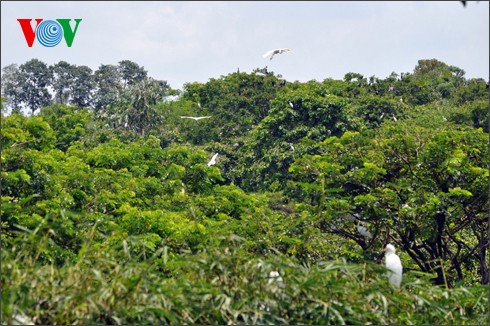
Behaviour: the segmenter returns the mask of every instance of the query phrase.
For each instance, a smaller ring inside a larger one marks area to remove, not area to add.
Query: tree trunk
[[[446,284],[444,276],[444,273],[441,265],[439,263],[438,266],[433,270],[437,273],[437,277],[433,279],[436,286],[437,285],[441,285]]]
[[[485,235],[487,236],[482,237],[482,240],[480,244],[480,272],[479,270],[481,277],[481,284],[489,284],[490,275],[490,267],[488,263],[487,262],[487,257],[486,253],[487,249],[486,243],[487,245],[489,243],[488,239],[489,235]]]

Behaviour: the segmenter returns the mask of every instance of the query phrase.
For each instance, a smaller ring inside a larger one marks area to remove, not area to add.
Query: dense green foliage
[[[465,79],[463,70],[433,59],[419,61],[413,72],[381,79],[348,72],[344,79],[290,83],[263,68],[249,73],[237,72],[203,83],[188,83],[181,92],[173,90],[164,82],[151,79],[141,67],[125,59],[117,66],[103,65],[95,74],[64,62],[47,68],[38,60],[22,66],[23,75],[13,67],[4,68],[7,85],[40,69],[54,78],[55,101],[34,97],[30,116],[24,115],[15,107],[29,100],[9,86],[2,94],[13,109],[8,116],[2,106],[1,137],[1,254],[2,324],[21,323],[23,318],[44,324],[488,324],[489,242],[488,85],[483,79]],[[405,268],[401,289],[392,289],[387,281],[381,249],[389,242],[395,245]],[[361,235],[357,228],[362,223],[373,235],[369,238]],[[179,116],[211,116],[202,120],[183,119]],[[219,153],[216,165],[207,164],[214,153]],[[270,271],[278,271],[283,281],[271,278]]]

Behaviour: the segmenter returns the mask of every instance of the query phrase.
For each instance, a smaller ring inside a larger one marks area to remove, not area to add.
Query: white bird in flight
[[[196,121],[207,118],[209,118],[212,116],[204,116],[198,117],[184,116],[180,116],[180,118],[186,118],[196,120]]]
[[[402,277],[403,269],[401,261],[398,255],[395,254],[395,248],[392,244],[387,244],[385,250],[385,265],[389,272],[388,279],[390,284],[398,289],[400,286],[402,281]]]
[[[214,154],[210,161],[209,161],[207,165],[210,166],[215,165],[216,163],[216,159],[219,154],[217,153],[215,154]]]
[[[285,52],[292,51],[288,48],[277,48],[279,49],[274,49],[269,51],[263,55],[263,58],[266,58],[270,56],[270,59],[271,61],[275,54],[281,54]]]

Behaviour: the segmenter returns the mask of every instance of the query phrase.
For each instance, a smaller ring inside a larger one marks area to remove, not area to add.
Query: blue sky
[[[1,67],[12,63],[21,64],[33,58],[52,64],[63,60],[75,65],[86,65],[95,70],[102,64],[116,64],[122,60],[131,60],[144,67],[151,77],[166,81],[174,88],[181,88],[185,82],[202,82],[237,71],[250,72],[254,69],[266,67],[290,81],[322,80],[326,78],[342,79],[346,73],[353,72],[384,78],[391,73],[412,72],[418,60],[434,58],[465,70],[467,78],[489,78],[489,1],[469,2],[465,8],[459,1],[434,2],[404,1],[257,1],[229,2],[223,1],[201,2],[154,1],[150,2],[97,2],[1,1]],[[35,41],[32,48],[28,47],[17,18],[41,18],[45,19],[70,18],[82,18],[72,46],[68,48],[64,42],[48,49]],[[262,57],[266,51],[280,47],[291,48],[291,52],[278,55],[271,61]]]

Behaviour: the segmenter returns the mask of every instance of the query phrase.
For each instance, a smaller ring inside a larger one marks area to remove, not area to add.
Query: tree
[[[70,91],[70,86],[73,80],[73,71],[74,67],[65,61],[61,61],[56,64],[50,67],[53,73],[53,79],[52,86],[55,92],[54,97],[54,102],[61,104],[68,104],[69,100],[71,96]]]
[[[64,152],[75,142],[81,140],[87,132],[87,127],[92,118],[92,114],[87,111],[87,109],[77,109],[73,107],[57,104],[45,107],[41,110],[40,114],[46,122],[48,122],[54,132],[56,139],[56,147]]]
[[[460,68],[448,65],[436,59],[432,59],[428,60],[419,60],[414,70],[413,76],[414,78],[414,82],[419,82],[427,84],[431,90],[433,99],[450,99],[452,96],[454,91],[460,86],[464,84],[464,78],[465,72]]]
[[[75,66],[72,70],[73,81],[70,85],[71,99],[70,103],[77,106],[79,108],[86,107],[90,107],[92,103],[92,93],[94,85],[94,79],[92,74],[92,70],[86,66]]]
[[[217,138],[222,142],[235,143],[235,138],[240,136],[249,131],[267,115],[271,107],[271,101],[279,90],[285,86],[286,82],[265,69],[255,69],[252,73],[236,72],[217,79],[211,78],[206,84],[196,83],[188,83],[184,85],[183,99],[194,101],[197,107],[196,114],[212,115],[213,119],[208,122],[207,131],[194,136],[190,139],[194,144],[202,144]]]
[[[150,130],[158,127],[161,122],[163,117],[157,108],[157,104],[165,99],[168,94],[169,87],[165,81],[160,81],[150,78],[148,78],[123,90],[119,98],[108,106],[100,116],[105,121],[112,127],[124,127],[143,135],[148,134]]]
[[[489,127],[490,121],[489,117],[490,109],[489,102],[482,100],[473,102],[470,108],[471,110],[471,116],[473,123],[474,128],[482,128],[484,132],[489,133]]]
[[[11,107],[12,113],[20,113],[25,96],[22,89],[23,80],[18,67],[16,64],[11,64],[2,68],[1,81],[1,93],[5,100],[4,104],[6,109]]]
[[[296,177],[289,193],[309,205],[321,229],[355,241],[366,250],[371,246],[382,247],[388,240],[399,245],[422,271],[436,274],[435,280],[436,284],[452,284],[467,277],[478,274],[482,283],[488,283],[488,270],[485,262],[488,249],[485,244],[488,239],[488,199],[487,195],[488,179],[487,159],[488,155],[487,134],[475,129],[453,128],[442,130],[420,127],[413,123],[399,121],[385,124],[378,129],[362,133],[346,132],[340,137],[329,138],[323,142],[321,154],[304,156],[296,160],[289,170]],[[375,237],[369,242],[356,231],[356,220],[364,221]]]
[[[241,186],[250,191],[265,190],[274,184],[284,186],[289,178],[288,172],[289,166],[295,157],[314,152],[316,143],[324,140],[332,135],[340,135],[351,126],[346,111],[347,103],[345,99],[329,94],[326,88],[318,82],[310,82],[291,90],[279,93],[271,103],[272,107],[267,117],[262,120],[252,132],[251,137],[242,148],[242,160],[238,172],[242,181]]]
[[[360,96],[368,91],[368,82],[367,80],[362,74],[349,72],[351,73],[349,73],[345,74],[344,78],[344,82],[348,83],[347,84],[346,90],[350,98],[355,98]]]
[[[389,95],[379,95],[369,94],[359,98],[353,106],[355,109],[354,115],[360,117],[364,125],[369,128],[376,128],[383,122],[389,120],[396,120],[401,119],[406,116],[408,109],[406,104],[395,99]]]
[[[23,101],[27,107],[31,110],[31,114],[42,107],[51,104],[51,96],[48,90],[48,86],[50,86],[52,81],[53,73],[46,64],[37,59],[33,59],[19,66],[19,71],[21,76],[23,93],[24,96]]]
[[[121,75],[121,77],[124,82],[124,87],[132,86],[137,83],[142,81],[147,78],[147,72],[144,68],[133,62],[129,60],[123,60],[118,63],[118,70]]]
[[[116,66],[112,65],[101,65],[94,73],[93,78],[95,86],[94,92],[93,103],[94,108],[97,112],[107,107],[106,106],[115,102],[120,94],[122,87],[122,79],[121,75]]]
[[[474,101],[480,100],[484,100],[488,101],[489,95],[488,83],[484,79],[480,78],[474,78],[465,81],[464,85],[460,85],[455,91],[453,95],[454,102],[458,105],[462,105],[466,103],[470,103]]]

